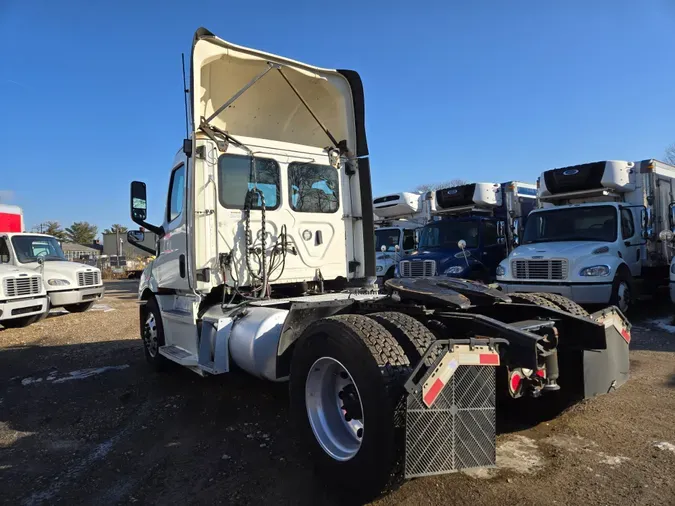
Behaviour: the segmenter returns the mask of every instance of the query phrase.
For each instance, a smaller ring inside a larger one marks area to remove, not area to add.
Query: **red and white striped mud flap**
[[[501,363],[496,347],[486,344],[451,344],[446,347],[435,364],[420,380],[419,387],[407,388],[405,428],[406,439],[405,454],[405,474],[407,478],[442,474],[470,468],[493,467],[496,462],[496,367]]]
[[[427,380],[422,387],[423,403],[430,409],[443,389],[455,373],[458,367],[462,365],[473,366],[500,366],[500,355],[493,349],[483,346],[455,345],[451,351],[447,351]]]

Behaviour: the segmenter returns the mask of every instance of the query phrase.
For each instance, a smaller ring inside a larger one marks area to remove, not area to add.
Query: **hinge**
[[[200,211],[195,211],[195,214],[201,216],[208,216],[212,214],[214,214],[214,210],[208,209],[210,210]]]

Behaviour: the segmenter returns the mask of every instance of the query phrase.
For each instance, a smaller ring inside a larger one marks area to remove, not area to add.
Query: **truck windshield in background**
[[[426,225],[421,231],[419,249],[426,249],[440,248],[447,249],[457,249],[459,240],[465,240],[467,248],[477,248],[479,244],[478,233],[479,222],[475,221],[458,221],[443,220]]]
[[[401,229],[379,229],[375,231],[375,236],[376,250],[377,252],[381,251],[382,246],[386,246],[386,251],[395,251],[395,246],[399,245],[401,233]]]
[[[67,260],[57,240],[53,237],[35,236],[30,236],[22,235],[12,237],[12,244],[19,262],[24,263],[34,262],[41,258],[46,261],[67,261]]]
[[[593,241],[614,242],[617,238],[617,209],[612,206],[591,206],[542,211],[530,214],[526,223],[523,240],[524,244],[546,242],[569,241]]]

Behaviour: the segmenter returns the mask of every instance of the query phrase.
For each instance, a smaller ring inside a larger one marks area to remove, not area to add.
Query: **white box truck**
[[[190,131],[169,172],[167,207],[160,224],[147,223],[146,183],[131,182],[130,212],[133,222],[159,235],[158,255],[144,271],[139,284],[140,324],[146,359],[157,370],[174,361],[201,375],[228,373],[234,366],[266,381],[289,381],[290,420],[327,484],[350,492],[357,501],[383,490],[393,480],[495,464],[495,420],[496,374],[506,379],[498,392],[511,398],[561,390],[578,399],[605,393],[627,381],[630,326],[614,309],[577,317],[553,302],[516,303],[501,292],[476,283],[450,278],[389,279],[385,295],[375,290],[374,218],[361,79],[355,71],[324,69],[226,42],[204,29],[197,30],[192,47],[188,122]],[[142,241],[143,231],[130,231],[129,242]]]
[[[638,296],[654,292],[657,287],[667,285],[672,251],[668,235],[675,225],[673,210],[675,167],[653,159],[641,161],[604,161],[554,169],[544,172],[539,179],[539,208],[529,216],[521,243],[498,267],[498,281],[505,292],[546,292],[563,295],[581,304],[614,304],[625,313]]]
[[[30,324],[46,316],[48,309],[48,301],[41,274],[32,270],[9,265],[7,253],[0,248],[0,326],[7,328],[22,327]]]
[[[7,264],[40,273],[49,299],[50,307],[62,307],[71,312],[83,312],[90,308],[95,302],[103,297],[104,290],[100,268],[67,260],[56,237],[43,234],[24,233],[22,209],[17,206],[0,205],[0,252],[7,260]]]
[[[394,276],[396,265],[402,256],[412,253],[417,247],[419,230],[425,225],[430,218],[430,208],[429,201],[425,199],[422,193],[402,192],[378,197],[373,200],[373,208],[375,216],[375,231],[376,275],[380,284]]]

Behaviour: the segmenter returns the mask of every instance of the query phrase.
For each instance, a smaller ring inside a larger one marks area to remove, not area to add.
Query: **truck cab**
[[[672,186],[675,168],[653,160],[641,162],[605,161],[560,168],[544,172],[540,178],[539,195],[539,208],[531,214],[526,225],[522,242],[498,268],[498,283],[507,292],[547,292],[562,295],[582,304],[613,304],[626,312],[639,293],[652,292],[657,286],[667,284],[672,254],[668,239],[660,240],[660,232],[673,228]]]
[[[95,301],[102,298],[105,290],[102,282],[101,271],[96,267],[67,260],[62,250],[59,242],[55,237],[43,234],[0,232],[0,255],[4,260],[6,264],[41,275],[49,300],[50,307],[62,307],[71,312],[80,312],[85,311],[93,305]]]
[[[375,237],[376,271],[379,284],[393,277],[395,273],[395,268],[402,256],[410,254],[417,248],[419,237],[419,232],[430,217],[429,201],[420,193],[403,192],[396,194],[392,194],[378,197],[373,200],[373,209],[375,216]]]
[[[429,199],[432,203],[431,213],[434,217],[420,232],[418,250],[402,258],[398,265],[397,276],[402,277],[424,277],[440,275],[490,282],[495,278],[496,267],[518,241],[525,218],[534,205],[536,188],[533,184],[510,182],[502,184],[478,183],[437,190]]]

